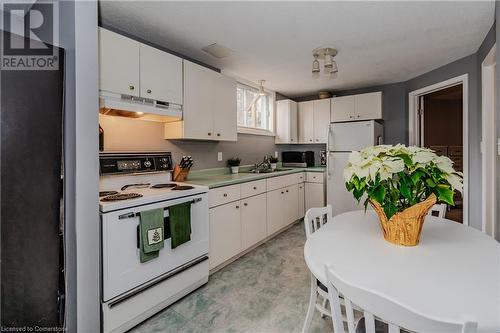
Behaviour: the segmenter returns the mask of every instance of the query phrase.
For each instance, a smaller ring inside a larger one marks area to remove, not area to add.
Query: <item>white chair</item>
[[[326,307],[328,296],[328,292],[325,286],[323,286],[315,276],[311,272],[311,280],[310,299],[307,313],[302,332],[304,333],[308,332],[311,324],[315,309],[319,310],[321,317],[330,316],[330,312]],[[332,209],[330,204],[325,207],[315,208],[310,208],[306,213],[304,219],[306,235],[307,239],[316,231],[323,226],[324,223],[330,222],[332,215]],[[322,300],[321,304],[316,303],[318,294],[321,296]]]
[[[447,205],[445,204],[435,204],[429,211],[427,215],[431,216],[435,216],[441,218],[445,218],[447,207]]]
[[[331,267],[326,266],[326,274],[328,281],[327,286],[329,293],[329,299],[333,324],[333,328],[335,333],[345,332],[343,322],[343,318],[347,319],[347,327],[349,333],[355,333],[355,324],[354,307],[363,309],[364,314],[365,332],[370,333],[375,333],[375,318],[379,321],[387,323],[389,329],[389,333],[397,333],[401,330],[425,333],[431,332],[436,333],[473,333],[477,332],[477,322],[448,322],[426,317],[388,299],[382,296],[348,283],[348,282],[337,276]],[[345,305],[345,317],[342,313],[341,308],[341,300]],[[342,293],[342,298],[338,294]]]

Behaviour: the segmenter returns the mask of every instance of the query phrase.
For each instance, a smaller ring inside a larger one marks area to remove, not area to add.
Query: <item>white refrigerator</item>
[[[366,121],[338,123],[330,123],[328,138],[327,177],[327,201],[332,207],[333,216],[349,211],[363,209],[363,200],[358,204],[351,193],[347,191],[343,175],[343,171],[347,163],[350,152],[354,151],[358,151],[368,146],[383,144],[383,126],[374,120]]]

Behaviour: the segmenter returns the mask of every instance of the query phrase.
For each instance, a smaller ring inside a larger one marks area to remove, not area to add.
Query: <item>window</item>
[[[273,94],[267,91],[265,95],[259,95],[259,90],[256,88],[241,84],[237,84],[237,121],[239,132],[259,134],[272,134],[273,130],[272,116],[273,114]]]

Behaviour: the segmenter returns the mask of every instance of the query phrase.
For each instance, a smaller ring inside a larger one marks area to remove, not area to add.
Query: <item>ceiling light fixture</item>
[[[312,70],[312,74],[314,78],[318,78],[320,73],[320,65],[318,59],[324,60],[324,71],[331,79],[338,71],[337,62],[333,59],[338,53],[336,49],[328,47],[315,48],[312,53],[314,58],[313,63]]]
[[[264,86],[265,80],[261,80],[257,81],[259,82],[259,95],[261,96],[265,96],[266,94],[265,89],[264,91]]]

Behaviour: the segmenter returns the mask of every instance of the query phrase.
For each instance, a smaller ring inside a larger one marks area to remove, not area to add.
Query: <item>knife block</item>
[[[173,176],[173,181],[180,182],[184,182],[186,179],[188,175],[190,169],[188,168],[181,169],[179,165],[176,165],[174,168],[172,178]]]

